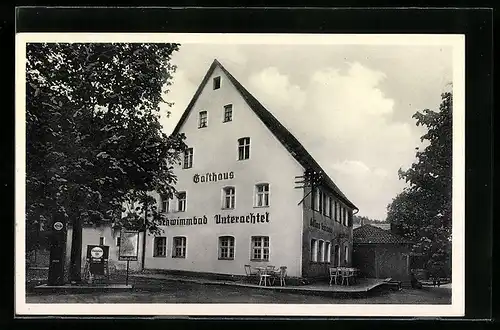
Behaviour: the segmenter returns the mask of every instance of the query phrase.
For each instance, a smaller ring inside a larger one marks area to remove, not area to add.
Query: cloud
[[[164,95],[164,100],[175,103],[170,107],[166,104],[160,104],[160,122],[163,127],[163,131],[168,134],[171,133],[194,94],[198,85],[188,78],[188,76],[184,70],[177,69],[173,76],[173,83],[170,87],[170,91]],[[166,115],[170,110],[170,116]]]
[[[372,69],[358,62],[347,63],[347,68],[325,67],[310,73],[308,79],[294,85],[290,76],[273,67],[266,68],[250,76],[248,82],[250,91],[287,127],[291,130],[349,198],[360,208],[360,213],[381,219],[385,219],[385,207],[401,189],[403,185],[398,179],[397,169],[410,165],[414,157],[414,147],[418,142],[419,132],[407,123],[391,121],[395,106],[395,101],[384,94],[382,84],[389,77],[383,72]]]

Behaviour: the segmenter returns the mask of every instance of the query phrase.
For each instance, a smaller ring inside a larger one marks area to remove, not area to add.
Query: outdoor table
[[[260,277],[259,284],[260,285],[262,285],[262,282],[266,287],[268,282],[270,286],[271,284],[270,279],[271,275],[267,268],[268,267],[255,267],[255,269],[257,269],[259,273],[259,279]],[[273,272],[274,274],[274,270],[270,272]]]

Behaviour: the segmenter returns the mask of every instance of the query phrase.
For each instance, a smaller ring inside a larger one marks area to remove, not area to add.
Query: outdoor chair
[[[329,284],[331,287],[333,281],[336,286],[337,283],[337,279],[340,275],[340,273],[339,268],[335,267],[330,267],[329,270],[330,279]]]
[[[285,281],[287,273],[287,267],[285,266],[280,266],[279,270],[276,270],[275,272],[275,276],[273,279],[273,283],[274,285],[274,280],[275,278],[279,278],[280,282],[280,286],[286,286],[286,282]]]
[[[342,269],[342,285],[344,285],[344,281],[347,285],[350,285],[354,276],[354,271],[346,268],[347,269]]]
[[[244,265],[244,267],[247,279],[258,278],[256,277],[260,274],[259,273],[257,270],[251,269],[253,268],[249,265]]]

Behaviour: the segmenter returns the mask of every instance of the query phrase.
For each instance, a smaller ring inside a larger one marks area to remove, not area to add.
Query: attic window
[[[213,89],[215,90],[220,88],[221,80],[220,76],[218,76],[213,78]]]

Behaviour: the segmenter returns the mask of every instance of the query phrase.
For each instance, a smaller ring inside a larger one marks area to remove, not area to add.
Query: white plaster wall
[[[186,212],[169,213],[167,217],[180,218],[201,217],[206,214],[209,223],[205,225],[177,226],[163,226],[164,234],[167,238],[167,257],[153,257],[153,236],[148,236],[147,241],[145,267],[149,269],[163,269],[208,272],[227,274],[244,274],[244,264],[287,266],[289,276],[301,276],[302,234],[302,206],[297,205],[303,196],[303,190],[295,188],[295,176],[303,174],[303,169],[253,112],[220,69],[216,68],[180,131],[187,135],[186,145],[194,148],[193,169],[175,169],[178,177],[177,191],[187,191],[187,205]],[[270,213],[270,223],[250,224],[246,223],[222,224],[215,224],[214,214],[244,216],[252,212]],[[251,236],[270,236],[270,262],[250,262]],[[235,237],[235,260],[218,260],[218,236],[230,235]],[[254,191],[256,183],[270,183],[270,206],[266,208],[254,208]],[[234,171],[234,179],[214,182],[193,183],[193,174]],[[187,236],[187,255],[185,259],[172,258],[173,236]],[[236,205],[234,210],[222,210],[222,189],[226,186],[234,186],[236,190]],[[251,137],[250,159],[238,161],[237,140],[242,137]],[[233,121],[223,124],[224,105],[233,104]],[[198,129],[198,113],[203,110],[208,111],[208,127]],[[212,89],[212,77],[221,75],[221,88],[217,90]]]

